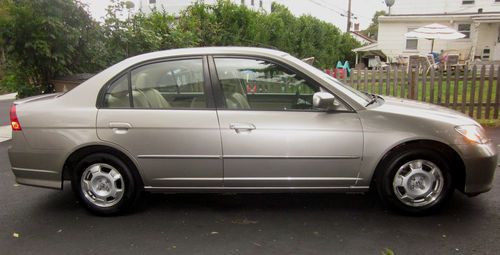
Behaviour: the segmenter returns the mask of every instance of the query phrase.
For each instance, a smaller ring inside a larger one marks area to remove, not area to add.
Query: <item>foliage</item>
[[[387,14],[385,11],[381,10],[382,11],[376,11],[372,19],[372,23],[369,26],[369,27],[362,31],[363,34],[375,40],[377,40],[378,34],[378,27],[379,23],[378,18],[379,16],[383,16]]]
[[[3,25],[1,36],[4,42],[7,61],[6,78],[1,82],[5,86],[17,86],[21,96],[25,96],[50,91],[50,80],[56,76],[73,72],[90,71],[95,69],[92,57],[95,53],[88,44],[94,42],[94,30],[98,28],[98,24],[93,21],[82,5],[75,1],[57,0],[17,0],[6,7],[11,19]]]
[[[6,74],[0,85],[20,91],[22,97],[50,90],[50,80],[58,76],[81,72],[96,72],[128,57],[148,52],[174,48],[233,45],[238,46],[252,46],[274,48],[284,51],[300,58],[315,56],[317,67],[333,67],[338,60],[353,60],[354,56],[351,49],[361,46],[349,34],[343,33],[335,26],[308,15],[295,18],[285,6],[274,3],[271,13],[254,11],[226,0],[219,0],[215,5],[208,5],[199,0],[175,17],[164,10],[154,10],[147,15],[141,12],[132,13],[133,3],[129,1],[113,0],[107,10],[107,14],[102,24],[92,20],[82,4],[76,0],[0,0],[0,3],[16,2],[12,5],[4,4],[0,5],[0,13],[7,11],[10,18],[4,22],[0,18],[0,49],[4,39],[7,59]]]

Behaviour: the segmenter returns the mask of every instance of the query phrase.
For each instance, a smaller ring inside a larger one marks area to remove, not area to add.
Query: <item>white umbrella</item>
[[[415,38],[423,38],[432,40],[431,52],[433,51],[434,41],[435,39],[452,40],[463,38],[465,37],[465,35],[451,28],[437,23],[426,25],[409,32],[405,34],[406,37]]]

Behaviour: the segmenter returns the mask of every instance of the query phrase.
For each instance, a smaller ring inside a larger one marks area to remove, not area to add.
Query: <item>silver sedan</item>
[[[43,95],[16,101],[11,108],[13,139],[9,155],[17,183],[50,188],[62,189],[64,180],[69,180],[78,197],[88,209],[99,214],[115,214],[131,209],[143,191],[160,192],[339,192],[365,192],[371,189],[377,191],[382,201],[390,207],[405,213],[419,214],[437,210],[450,197],[455,189],[472,196],[490,190],[497,161],[497,151],[477,122],[463,114],[438,106],[407,100],[368,94],[357,91],[287,53],[268,49],[233,47],[216,47],[169,50],[136,56],[125,60],[103,71],[67,93]]]

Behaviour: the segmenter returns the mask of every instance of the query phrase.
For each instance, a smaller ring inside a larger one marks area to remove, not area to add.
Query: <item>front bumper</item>
[[[489,191],[492,187],[495,172],[498,164],[497,159],[497,154],[498,154],[496,146],[492,142],[485,144],[474,144],[456,145],[465,166],[465,185],[463,188],[463,192],[468,195],[477,195],[477,194]]]

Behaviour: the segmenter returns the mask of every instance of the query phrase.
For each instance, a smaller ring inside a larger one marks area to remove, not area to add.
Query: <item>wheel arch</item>
[[[385,162],[389,159],[391,155],[397,151],[407,149],[410,145],[415,146],[426,146],[434,148],[442,154],[450,164],[450,168],[454,187],[458,189],[459,191],[464,192],[466,175],[465,165],[459,153],[454,149],[450,146],[442,142],[426,139],[419,139],[415,140],[405,141],[394,146],[385,153],[378,162],[374,172],[373,173],[370,184],[370,189],[373,189],[375,187],[376,179],[377,174],[381,171],[383,171],[383,166]]]
[[[91,144],[93,145],[88,145],[78,148],[69,154],[64,163],[62,173],[62,181],[71,179],[71,174],[74,168],[78,161],[91,154],[98,153],[107,153],[117,157],[120,159],[131,169],[135,176],[140,182],[143,187],[144,185],[143,177],[137,163],[133,159],[133,158],[126,153],[119,149],[109,145],[97,144]]]

